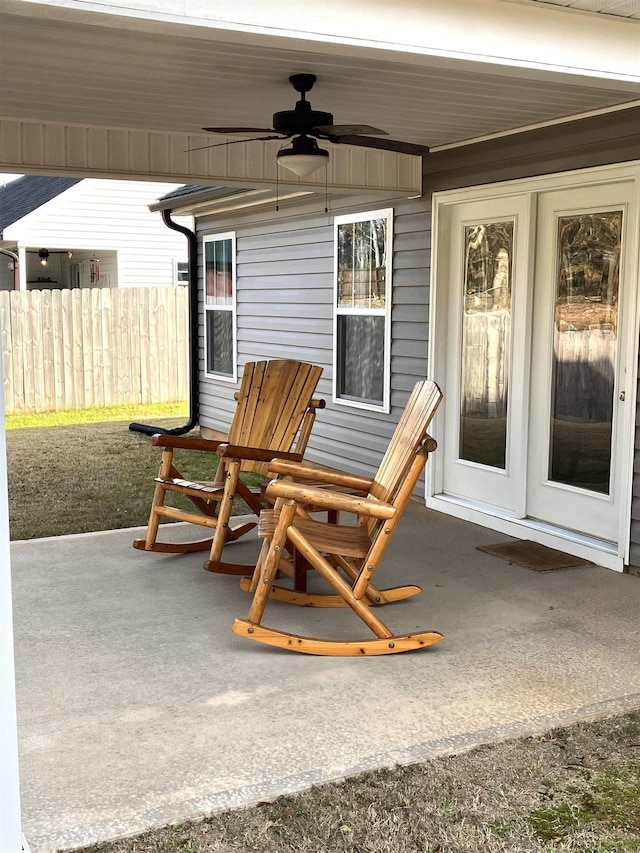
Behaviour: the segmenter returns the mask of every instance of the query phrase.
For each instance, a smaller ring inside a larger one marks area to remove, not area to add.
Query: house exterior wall
[[[159,213],[149,212],[148,205],[179,185],[156,182],[101,180],[88,178],[81,181],[4,230],[3,239],[31,249],[46,248],[50,251],[73,249],[79,257],[96,257],[101,263],[100,270],[105,282],[99,286],[144,287],[160,285],[166,286],[174,284],[174,260],[187,261],[187,242],[181,234],[167,229]],[[191,217],[179,217],[175,220],[190,226]],[[64,281],[56,286],[67,286],[65,269]]]
[[[325,368],[316,393],[327,401],[327,408],[319,412],[307,453],[309,459],[364,474],[374,474],[402,409],[415,382],[427,376],[429,284],[430,207],[424,199],[393,204],[364,200],[339,213],[359,213],[391,206],[394,210],[391,375],[391,410],[389,414],[332,404],[334,225],[326,214],[310,213],[283,222],[266,215],[250,222],[236,222],[238,363],[240,375],[244,362],[268,358],[301,358]],[[238,385],[201,376],[201,425],[217,429],[227,429],[234,410],[233,394]],[[197,222],[200,253],[203,235],[232,230],[230,222],[218,223],[202,219]],[[200,293],[200,364],[204,364],[202,315],[202,297]],[[200,282],[202,278],[202,260],[200,256]]]
[[[563,122],[515,134],[445,149],[432,153],[424,159],[423,172],[425,193],[535,176],[636,160],[640,154],[640,106],[568,122]]]
[[[638,160],[640,153],[640,107],[627,109],[537,129],[522,133],[440,151],[424,159],[424,173],[425,191],[431,192],[486,184],[509,180]],[[640,392],[636,412],[636,431],[632,493],[629,565],[636,567],[640,566]]]
[[[249,221],[198,221],[198,235],[233,230],[237,233],[238,354],[240,367],[247,360],[268,357],[303,357],[326,368],[318,392],[328,400],[328,409],[320,413],[309,448],[309,456],[335,466],[373,473],[411,385],[427,374],[430,247],[430,206],[426,197],[419,201],[404,201],[394,206],[393,298],[391,392],[392,410],[389,415],[345,408],[331,403],[332,355],[332,324],[333,228],[325,216],[307,213],[282,223],[264,214]],[[513,179],[633,160],[640,150],[640,110],[634,109],[523,133],[437,153],[425,160],[425,191],[480,185]],[[202,425],[224,429],[233,413],[232,385],[202,377]],[[630,557],[631,565],[640,565],[640,406],[637,420],[639,428],[635,452]],[[385,206],[364,202],[349,209],[352,213]]]

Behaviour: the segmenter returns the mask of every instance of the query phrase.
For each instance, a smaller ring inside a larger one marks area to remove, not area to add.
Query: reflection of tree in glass
[[[557,320],[558,328],[577,329],[609,326],[615,333],[617,324],[617,307],[622,220],[622,212],[589,214],[560,218],[558,225],[559,263],[557,301]]]
[[[555,315],[550,479],[605,494],[610,491],[611,451],[617,347],[617,321],[622,211],[564,216],[558,220],[558,254]]]
[[[465,308],[467,312],[503,310],[510,308],[511,296],[511,264],[513,237],[513,222],[496,222],[465,227],[466,256],[465,261]]]
[[[464,305],[462,333],[460,458],[480,464],[504,469],[506,462],[506,432],[510,359],[511,323],[511,265],[514,225],[513,221],[474,224],[465,228]]]
[[[338,225],[338,304],[343,307],[385,307],[385,281],[387,238],[387,220],[382,218]]]

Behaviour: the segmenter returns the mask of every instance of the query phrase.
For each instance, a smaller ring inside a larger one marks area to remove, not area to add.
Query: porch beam
[[[193,184],[252,187],[273,186],[277,180],[284,190],[308,187],[324,192],[326,175],[322,169],[302,181],[284,169],[279,172],[275,157],[282,143],[253,141],[238,145],[212,147],[194,151],[187,150],[213,144],[211,135],[48,122],[0,116],[0,172],[122,179],[150,179]],[[393,152],[324,144],[330,151],[326,180],[327,190],[347,189],[368,192],[383,192],[411,196],[421,192],[421,157]]]

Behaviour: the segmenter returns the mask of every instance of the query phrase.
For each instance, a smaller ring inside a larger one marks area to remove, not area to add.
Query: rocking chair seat
[[[155,482],[163,484],[164,488],[170,491],[175,491],[176,493],[200,495],[213,495],[224,491],[224,483],[217,483],[214,481],[200,481],[194,482],[178,478],[165,478],[156,477]]]
[[[322,553],[339,553],[345,556],[365,558],[371,546],[371,541],[366,528],[362,526],[348,526],[336,524],[327,525],[325,522],[299,517],[293,523],[295,527],[304,537],[308,543]],[[260,515],[258,530],[259,537],[270,538],[273,534],[279,520],[280,511],[272,510],[263,510]]]

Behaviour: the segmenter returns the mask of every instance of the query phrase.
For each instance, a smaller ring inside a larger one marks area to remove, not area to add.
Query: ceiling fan
[[[317,79],[315,75],[301,73],[289,76],[289,82],[301,96],[294,109],[276,112],[273,116],[273,128],[241,127],[204,127],[203,131],[228,135],[267,134],[202,147],[206,148],[251,141],[263,141],[292,139],[292,146],[280,150],[277,157],[278,164],[288,168],[300,177],[307,176],[328,162],[329,153],[319,147],[316,140],[325,140],[335,144],[345,144],[423,156],[429,151],[428,146],[376,137],[387,137],[386,131],[366,125],[333,125],[333,115],[328,112],[313,110],[310,103],[306,98],[306,93],[310,91]]]

